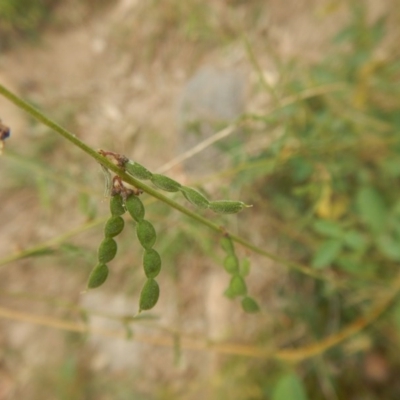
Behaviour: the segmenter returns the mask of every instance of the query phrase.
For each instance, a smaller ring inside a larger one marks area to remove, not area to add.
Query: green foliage
[[[263,315],[245,317],[251,319],[255,333],[251,338],[263,348],[272,344],[283,345],[287,351],[303,346],[304,361],[298,365],[298,374],[283,371],[270,360],[252,361],[230,358],[226,364],[227,376],[237,368],[240,384],[251,387],[241,398],[270,398],[274,400],[367,397],[372,399],[391,398],[391,382],[371,384],[365,378],[364,353],[377,349],[384,356],[385,366],[398,370],[398,363],[389,351],[399,339],[400,309],[396,303],[389,316],[365,333],[367,345],[358,343],[363,338],[354,337],[354,342],[314,358],[306,353],[309,345],[346,330],[349,324],[367,314],[370,305],[385,295],[397,278],[400,258],[400,123],[398,107],[400,66],[395,52],[385,51],[386,19],[382,18],[370,25],[363,8],[353,3],[353,21],[333,39],[337,46],[318,63],[303,69],[298,64],[278,66],[279,79],[272,89],[277,100],[269,113],[243,117],[243,128],[257,145],[257,150],[234,158],[236,168],[220,173],[233,176],[230,186],[238,193],[247,193],[254,207],[251,219],[244,213],[234,221],[239,235],[276,242],[277,262],[270,269],[292,266],[279,259],[285,257],[306,268],[289,272],[283,283],[257,282],[255,296],[266,303],[269,296],[275,296],[268,312],[270,326],[264,326]],[[132,218],[143,253],[144,284],[139,301],[139,310],[150,310],[158,303],[160,288],[155,278],[159,277],[165,253],[176,259],[187,251],[200,248],[216,259],[215,244],[204,239],[204,233],[196,228],[184,230],[169,214],[161,221],[150,213],[137,195],[140,190],[114,194],[110,200],[111,217],[107,223],[99,250],[97,264],[89,277],[88,288],[98,287],[108,278],[108,263],[116,256],[117,244],[112,238],[124,228],[121,217],[127,209]],[[204,214],[214,211],[224,214],[243,210],[245,203],[227,200],[210,201],[199,191],[182,185],[166,176],[154,174],[138,163],[129,161],[124,166],[127,173],[136,179],[152,181],[158,189],[179,194]],[[227,233],[220,242],[224,255],[221,263],[231,280],[225,294],[240,302],[245,313],[257,313],[261,308],[253,298],[249,258],[237,256],[233,241]],[[236,390],[239,384],[231,377],[226,382],[227,390]],[[193,23],[194,13],[187,22],[189,37],[194,37]],[[165,25],[175,20],[159,15]],[[27,254],[41,255],[48,251],[40,249]],[[165,235],[172,222],[178,228]],[[163,265],[176,273],[180,265],[167,266]],[[175,343],[180,352],[180,338],[177,333]],[[264,268],[264,262],[257,260],[257,268]],[[148,218],[156,221],[157,232]],[[265,146],[265,136],[273,131]],[[127,337],[132,334],[127,323]],[[160,237],[155,251],[156,236]]]
[[[256,301],[247,295],[247,286],[244,278],[249,274],[250,264],[248,259],[245,260],[241,269],[240,267],[238,258],[236,255],[233,241],[228,235],[224,235],[220,240],[220,244],[226,255],[224,259],[224,268],[231,276],[230,283],[224,293],[226,297],[233,299],[237,297],[242,297],[241,304],[243,310],[247,313],[255,313],[259,311],[259,307]]]
[[[304,387],[301,380],[294,374],[288,374],[280,377],[273,391],[272,400],[289,400],[287,399],[296,400],[306,400],[310,398],[307,395]]]
[[[21,0],[2,0],[0,3],[0,35],[5,42],[0,43],[0,47],[11,43],[12,35],[19,34],[17,35],[25,36],[37,34],[37,29],[48,19],[51,8],[57,4],[58,0],[43,0],[39,1]]]
[[[123,160],[122,163],[127,173],[138,179],[143,180],[150,179],[153,184],[159,189],[168,192],[176,192],[180,191],[182,194],[189,202],[198,207],[204,209],[208,208],[218,214],[235,214],[250,206],[240,201],[226,200],[220,200],[209,202],[207,198],[199,192],[192,188],[181,185],[180,183],[164,175],[152,173],[140,164],[133,162],[118,155],[114,154],[115,158],[118,160]]]

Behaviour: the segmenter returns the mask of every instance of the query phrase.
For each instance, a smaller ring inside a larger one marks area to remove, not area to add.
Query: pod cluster
[[[131,194],[125,199],[125,206],[128,212],[136,223],[136,233],[139,241],[144,250],[143,259],[143,268],[147,279],[141,291],[139,303],[139,312],[143,310],[148,310],[154,307],[158,300],[160,291],[158,283],[155,279],[161,271],[161,258],[158,252],[153,249],[157,237],[156,232],[153,226],[149,221],[145,219],[145,209],[143,204],[138,196]]]
[[[259,311],[259,307],[256,301],[251,297],[247,295],[247,287],[244,278],[248,271],[248,265],[244,265],[240,267],[239,261],[236,255],[233,242],[228,235],[224,235],[221,240],[221,246],[226,255],[224,261],[224,268],[231,276],[229,285],[225,292],[225,295],[230,298],[242,297],[241,304],[244,311],[248,313],[254,313]]]
[[[147,279],[140,293],[139,312],[152,309],[159,300],[160,289],[156,279],[160,272],[162,263],[159,253],[153,248],[156,242],[157,236],[154,226],[145,217],[145,208],[139,196],[143,192],[138,188],[127,189],[117,174],[112,180],[112,185],[109,186],[111,215],[104,226],[104,237],[98,249],[98,262],[90,274],[87,287],[91,289],[99,287],[106,281],[109,273],[108,263],[115,258],[118,248],[115,237],[122,232],[125,224],[122,215],[127,211],[136,224],[136,236],[144,251],[143,256],[143,268]],[[124,168],[127,173],[139,180],[150,180],[155,187],[166,192],[180,192],[188,202],[202,209],[208,209],[221,214],[234,214],[249,206],[242,202],[228,200],[210,201],[201,193],[193,188],[182,185],[178,182],[164,175],[153,173],[140,164],[129,160],[125,156],[112,152],[100,150],[99,153],[106,157],[111,157],[120,168]],[[241,271],[234,249],[232,239],[227,235],[222,238],[222,246],[226,253],[224,267],[231,276],[230,284],[225,293],[230,298],[242,297],[242,307],[247,312],[255,312],[259,310],[257,303],[247,295],[247,288],[244,279],[245,274],[243,265]]]
[[[142,180],[149,180],[159,189],[168,192],[179,192],[184,196],[187,201],[196,206],[203,209],[209,209],[215,213],[224,214],[234,214],[239,212],[245,208],[250,206],[240,201],[224,200],[210,201],[201,193],[193,188],[182,185],[178,182],[162,174],[154,174],[137,162],[129,161],[124,164],[125,171],[135,178]]]
[[[99,247],[98,252],[98,263],[89,276],[87,287],[91,289],[96,288],[103,284],[107,279],[109,271],[107,263],[116,257],[117,249],[117,244],[114,237],[121,233],[125,225],[122,215],[127,211],[136,223],[136,234],[139,241],[144,250],[143,259],[143,267],[147,279],[141,291],[139,303],[139,312],[143,310],[149,310],[155,306],[159,297],[159,285],[155,279],[161,271],[161,258],[159,254],[153,247],[156,241],[156,232],[153,226],[149,221],[145,220],[145,208],[139,197],[130,190],[121,190],[120,186],[120,192],[112,195],[110,199],[110,207],[111,215],[104,227],[104,238]]]
[[[98,249],[98,263],[91,272],[88,282],[87,287],[91,289],[98,287],[106,281],[109,272],[108,263],[115,258],[118,247],[114,238],[122,232],[125,224],[122,216],[125,212],[122,196],[120,194],[116,194],[110,198],[110,206],[111,216],[107,221],[104,228],[104,237]]]

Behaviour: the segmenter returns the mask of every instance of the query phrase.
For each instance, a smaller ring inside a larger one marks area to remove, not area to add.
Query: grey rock
[[[245,79],[243,75],[234,70],[224,70],[211,67],[204,67],[197,72],[188,82],[185,87],[179,105],[179,131],[178,150],[180,154],[191,149],[196,145],[211,136],[231,123],[244,112]],[[220,147],[229,148],[229,144],[239,137],[237,131],[226,138],[184,161],[183,166],[186,172],[193,174],[200,175],[217,171],[229,164],[229,155],[227,151],[223,151]]]

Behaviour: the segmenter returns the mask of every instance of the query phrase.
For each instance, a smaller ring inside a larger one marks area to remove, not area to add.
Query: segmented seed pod
[[[145,215],[145,209],[143,204],[139,198],[139,197],[134,195],[130,195],[126,200],[125,204],[127,209],[129,213],[135,221],[139,222],[143,220]]]
[[[198,207],[201,208],[205,209],[209,207],[209,200],[202,194],[198,191],[192,188],[184,186],[183,186],[179,189],[183,195],[189,202]]]
[[[244,279],[239,275],[233,275],[231,279],[228,289],[228,291],[231,297],[244,296],[247,292],[247,288]]]
[[[255,313],[260,311],[259,305],[257,303],[253,298],[247,296],[242,299],[241,304],[244,311],[248,313]]]
[[[106,223],[104,230],[105,236],[108,237],[114,237],[121,233],[124,227],[124,219],[120,216],[111,216]]]
[[[232,241],[230,237],[229,236],[225,236],[221,238],[220,243],[223,250],[228,254],[234,254],[234,246]]]
[[[115,240],[109,237],[106,237],[101,243],[98,250],[98,261],[101,263],[106,263],[112,260],[115,256],[117,252],[117,244]]]
[[[124,214],[126,210],[125,210],[122,197],[120,194],[115,194],[117,195],[111,196],[110,201],[110,210],[112,215],[114,215],[119,216]]]
[[[139,308],[139,312],[143,310],[148,310],[154,307],[156,304],[158,300],[160,291],[158,283],[153,279],[148,279],[145,284],[142,290],[140,295]]]
[[[159,254],[156,250],[152,249],[147,249],[149,250],[145,250],[143,257],[143,266],[145,274],[147,278],[155,278],[159,273],[161,269],[161,258]]]
[[[109,271],[107,265],[103,263],[99,263],[92,271],[89,277],[87,287],[90,289],[96,288],[102,285],[106,280],[108,276]]]
[[[218,201],[211,201],[209,204],[209,208],[213,211],[217,213],[224,214],[232,214],[240,212],[242,209],[246,207],[251,207],[240,201],[220,200]]]
[[[225,258],[224,263],[224,267],[226,271],[230,274],[234,274],[239,272],[239,263],[237,258],[236,255],[232,254],[230,254]]]
[[[152,183],[157,187],[162,190],[169,192],[176,192],[180,189],[181,185],[180,183],[166,176],[159,174],[153,174],[151,180]]]
[[[130,161],[125,164],[125,168],[126,172],[133,176],[135,178],[142,180],[147,180],[151,179],[153,174],[146,168],[137,162]]]
[[[155,243],[156,241],[156,232],[153,226],[150,222],[146,220],[141,220],[143,221],[138,222],[136,228],[137,238],[138,236],[139,241],[144,249],[151,249]]]

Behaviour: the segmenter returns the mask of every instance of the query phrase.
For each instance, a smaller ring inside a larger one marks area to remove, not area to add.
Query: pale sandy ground
[[[39,105],[47,114],[73,130],[80,138],[95,148],[106,148],[124,153],[155,170],[175,156],[178,145],[177,107],[185,83],[198,68],[208,65],[240,71],[247,81],[247,110],[260,109],[269,101],[255,92],[256,77],[241,40],[236,40],[224,47],[197,47],[189,42],[175,46],[173,36],[151,36],[158,29],[151,13],[146,14],[143,3],[133,0],[121,0],[102,12],[81,20],[65,5],[65,15],[73,15],[76,20],[61,31],[48,30],[37,45],[21,45],[0,56],[0,82]],[[222,295],[227,283],[227,275],[209,259],[192,260],[190,252],[177,260],[183,269],[178,284],[166,276],[161,279],[163,294],[155,312],[162,316],[159,324],[211,339],[222,339],[242,332],[243,338],[251,337],[260,322],[255,323]],[[81,349],[87,359],[86,368],[92,372],[141,377],[134,382],[137,389],[150,393],[154,381],[171,382],[176,391],[192,388],[185,399],[208,398],[212,390],[206,384],[221,366],[221,357],[211,353],[185,351],[179,365],[174,365],[172,349],[92,335]],[[267,49],[267,42],[283,60],[298,57],[304,62],[317,61],[328,45],[329,39],[347,20],[347,14],[342,4],[329,1],[285,1],[271,0],[261,7],[263,15],[252,31],[246,32],[267,78],[273,82],[277,73]],[[84,217],[76,208],[77,194],[64,185],[57,186],[56,213],[52,201],[55,195],[51,192],[49,206],[37,193],[35,171],[25,167],[19,170],[17,178],[7,175],[7,167],[14,164],[5,156],[0,162],[2,180],[0,196],[0,259],[19,249],[35,245],[76,227],[84,222]],[[137,290],[131,295],[117,288],[128,278],[127,273],[109,288],[81,295],[88,271],[68,272],[56,257],[41,266],[29,259],[5,265],[0,271],[2,291],[40,294],[67,299],[88,309],[119,315],[132,313],[137,300]],[[30,391],[37,375],[35,368],[44,369],[59,365],[68,347],[65,333],[26,322],[3,320],[0,324],[0,399],[37,399]],[[106,215],[107,205],[102,199],[102,180],[98,166],[65,145],[58,144],[55,155],[47,154],[48,172],[62,171],[88,189],[99,208],[100,215]],[[47,135],[46,130],[33,125],[22,112],[0,98],[0,117],[12,127],[12,137],[6,145],[9,150],[34,157],[34,150]],[[278,285],[284,282],[284,276],[271,262],[253,257],[253,285],[255,292],[271,284]],[[36,314],[68,317],[68,312],[54,311],[49,305],[4,297],[0,299],[3,306]],[[93,316],[91,323],[95,328],[120,329],[120,323]],[[89,248],[95,249],[101,234],[91,230],[80,239]],[[373,1],[370,8],[372,17],[379,15],[385,10],[385,2]],[[213,3],[217,17],[226,11],[226,4],[222,1]],[[241,6],[233,14],[237,19],[246,16],[246,6]],[[181,170],[174,169],[170,175],[190,182]],[[151,335],[160,331],[139,327],[135,332]],[[23,186],[19,185],[21,174],[28,183]],[[146,48],[152,48],[156,55],[147,55]],[[261,319],[267,325],[270,318],[266,314]],[[277,306],[271,297],[271,309]]]

